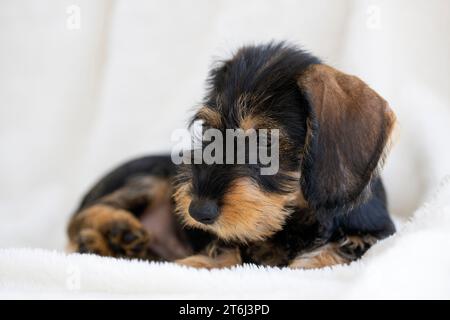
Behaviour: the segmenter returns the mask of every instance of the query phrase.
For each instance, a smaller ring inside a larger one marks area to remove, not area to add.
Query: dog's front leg
[[[97,199],[74,215],[70,221],[68,230],[69,242],[68,250],[81,253],[91,253],[106,256],[159,260],[161,258],[150,251],[150,245],[155,239],[154,234],[145,228],[141,220],[142,212],[156,212],[158,207],[166,208],[170,212],[170,204],[171,186],[166,180],[150,176],[140,176],[133,179],[117,190]],[[148,208],[148,210],[135,210],[139,208]]]
[[[300,254],[290,262],[289,267],[291,268],[308,269],[314,269],[343,264],[348,264],[353,261],[359,259],[377,240],[375,237],[367,235],[365,236],[347,236],[337,242],[328,243],[313,250]]]
[[[239,248],[235,247],[223,247],[214,243],[212,243],[201,254],[192,255],[185,258],[174,261],[178,264],[196,268],[204,268],[209,269],[222,268],[226,268],[242,264],[242,260]]]

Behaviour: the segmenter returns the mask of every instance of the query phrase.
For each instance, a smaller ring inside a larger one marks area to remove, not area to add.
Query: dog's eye
[[[258,148],[270,148],[272,144],[272,140],[271,138],[270,131],[268,130],[262,130],[258,129],[257,132],[257,140]]]
[[[192,124],[189,129],[192,145],[194,148],[201,148],[202,146],[202,137],[204,130],[204,121],[202,120],[197,120],[192,123]]]

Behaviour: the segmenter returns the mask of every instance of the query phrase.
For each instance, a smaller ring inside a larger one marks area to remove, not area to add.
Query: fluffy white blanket
[[[397,234],[377,244],[360,260],[349,265],[317,270],[295,270],[257,267],[249,265],[226,270],[197,270],[166,263],[152,263],[105,258],[89,255],[69,254],[39,249],[0,249],[0,298],[47,298],[70,299],[110,298],[195,299],[199,298],[210,299],[250,298],[273,299],[347,299],[431,298],[450,299],[450,178],[443,182],[433,198],[418,210],[410,221],[404,224]]]

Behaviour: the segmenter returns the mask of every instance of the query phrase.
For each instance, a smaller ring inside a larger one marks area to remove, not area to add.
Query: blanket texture
[[[234,299],[238,298],[267,299],[358,299],[425,298],[450,299],[450,179],[446,179],[432,199],[416,211],[412,219],[401,226],[395,235],[377,244],[360,260],[349,265],[317,270],[295,270],[258,267],[251,265],[222,270],[198,270],[179,266],[169,263],[151,263],[140,261],[128,261],[91,255],[69,254],[39,249],[0,249],[0,298],[47,298],[70,299],[110,298],[195,299]]]

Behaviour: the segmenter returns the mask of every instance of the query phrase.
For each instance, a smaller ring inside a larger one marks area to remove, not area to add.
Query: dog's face
[[[270,132],[277,128],[279,156],[277,160],[277,173],[263,176],[260,169],[265,166],[259,160],[255,163],[193,164],[184,166],[179,175],[175,196],[177,211],[188,225],[214,232],[222,239],[245,242],[265,239],[283,228],[284,223],[295,207],[306,206],[316,209],[332,209],[351,204],[362,198],[382,156],[394,122],[394,116],[384,100],[359,79],[345,74],[320,63],[317,59],[299,50],[280,44],[248,47],[242,49],[230,60],[213,69],[210,75],[208,93],[202,106],[195,115],[194,120],[202,120],[204,129],[215,129],[223,134],[223,146],[227,145],[226,129],[239,129],[247,133]],[[257,149],[268,146],[256,138]],[[248,148],[244,152],[248,161]]]

